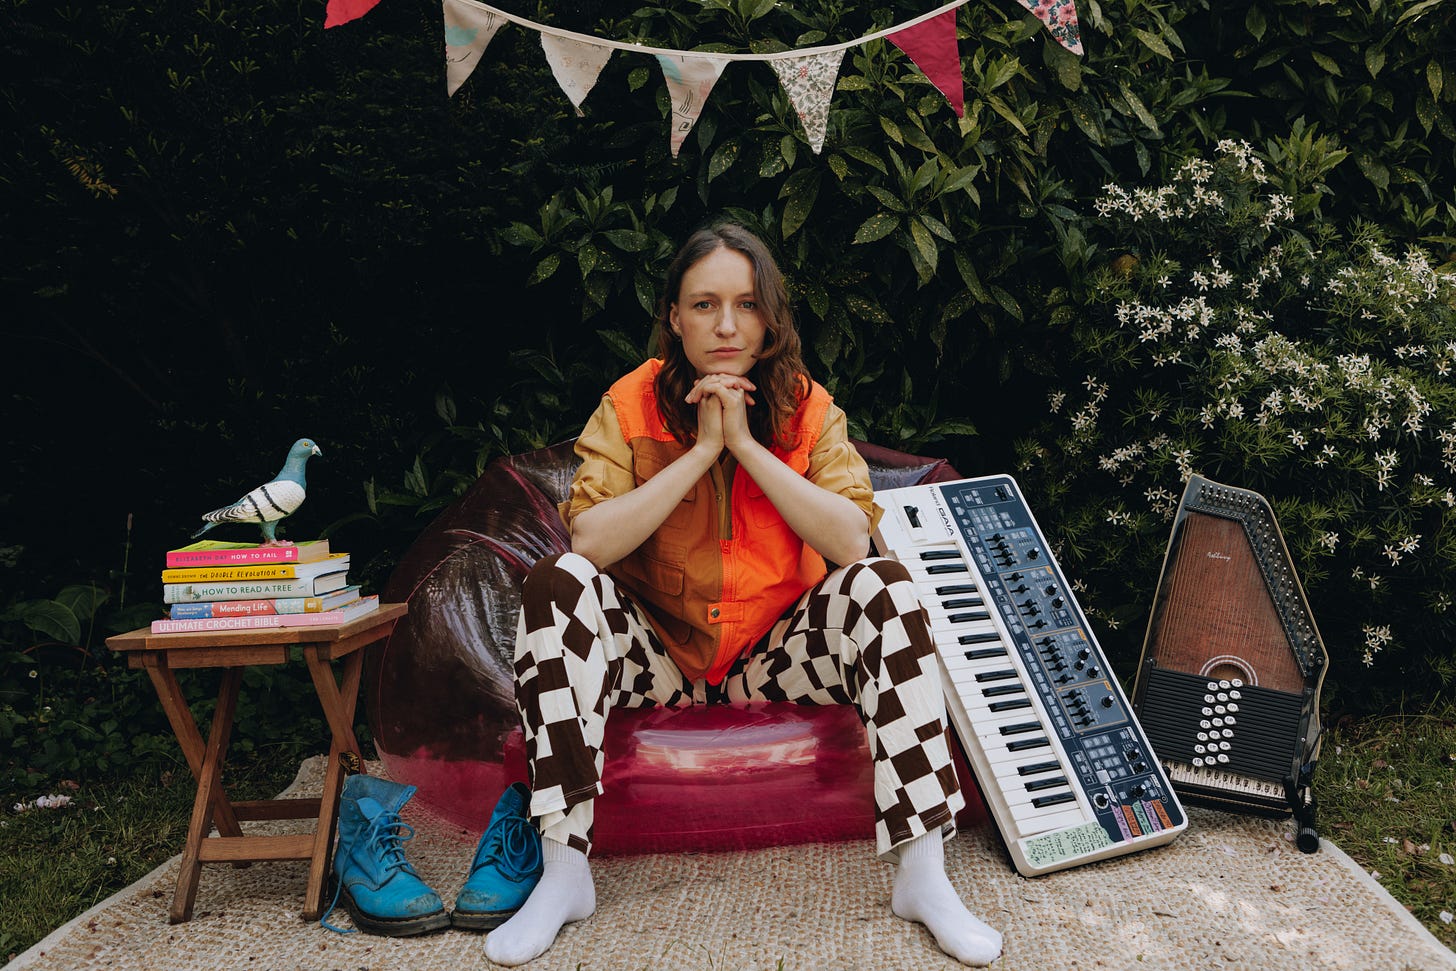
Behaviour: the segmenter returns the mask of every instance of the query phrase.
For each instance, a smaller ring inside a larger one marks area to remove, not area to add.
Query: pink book
[[[278,614],[174,620],[166,619],[153,621],[150,628],[152,633],[167,633],[335,625],[346,623],[378,608],[378,595],[363,598],[343,607],[332,610],[313,613]]]

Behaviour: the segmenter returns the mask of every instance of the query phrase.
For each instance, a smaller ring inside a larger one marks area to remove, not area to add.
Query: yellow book
[[[330,573],[349,570],[349,553],[331,553],[327,558],[309,563],[297,564],[289,563],[164,569],[160,577],[164,583],[188,583],[234,581],[251,581],[275,579],[307,579]]]

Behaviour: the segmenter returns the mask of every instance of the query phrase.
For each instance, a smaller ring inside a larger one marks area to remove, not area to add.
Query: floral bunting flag
[[[456,0],[443,0],[447,79],[447,95],[452,96],[469,77],[478,64],[486,48],[505,21],[494,12]]]
[[[583,114],[581,106],[612,54],[612,48],[590,44],[544,32],[541,35],[541,44],[553,73],[563,91],[572,102],[579,117]]]
[[[815,154],[821,153],[827,129],[827,115],[844,51],[840,49],[800,58],[775,59],[768,62],[775,72],[798,115]]]
[[[887,37],[908,56],[934,85],[945,95],[957,116],[964,116],[964,84],[956,34],[956,10],[949,10],[937,16],[891,34]]]
[[[1079,22],[1074,0],[1019,0],[1022,4],[1042,21],[1055,40],[1074,54],[1082,55],[1084,51],[1080,36]]]
[[[668,88],[672,111],[670,139],[671,155],[676,158],[685,139],[699,117],[714,85],[721,75],[727,63],[726,59],[700,56],[658,54],[658,59]]]

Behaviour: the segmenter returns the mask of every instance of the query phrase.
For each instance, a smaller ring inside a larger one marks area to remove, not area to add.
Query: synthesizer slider
[[[1003,475],[879,491],[875,501],[885,512],[873,538],[878,552],[907,566],[930,622],[943,675],[949,719],[1019,873],[1033,876],[1168,843],[1187,827],[1186,815],[1013,478]]]

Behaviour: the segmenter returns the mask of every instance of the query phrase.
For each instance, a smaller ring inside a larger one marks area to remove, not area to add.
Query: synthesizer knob
[[[1132,787],[1131,794],[1134,798],[1140,798],[1147,793],[1146,787],[1140,784],[1139,784]]]
[[[1101,706],[1104,708],[1112,708],[1114,704],[1114,699],[1110,696],[1104,696],[1101,701]]]
[[[1039,555],[1039,549],[1033,548],[1028,551],[1027,555],[1028,559],[1034,560],[1038,559]]]
[[[1060,597],[1054,597],[1051,602],[1052,608],[1059,609],[1064,605],[1065,601]]]
[[[1099,673],[1099,669],[1095,666],[1087,668],[1087,674],[1091,677],[1097,677]]]
[[[1078,650],[1078,659],[1085,660],[1090,657],[1090,650],[1085,647]]]

